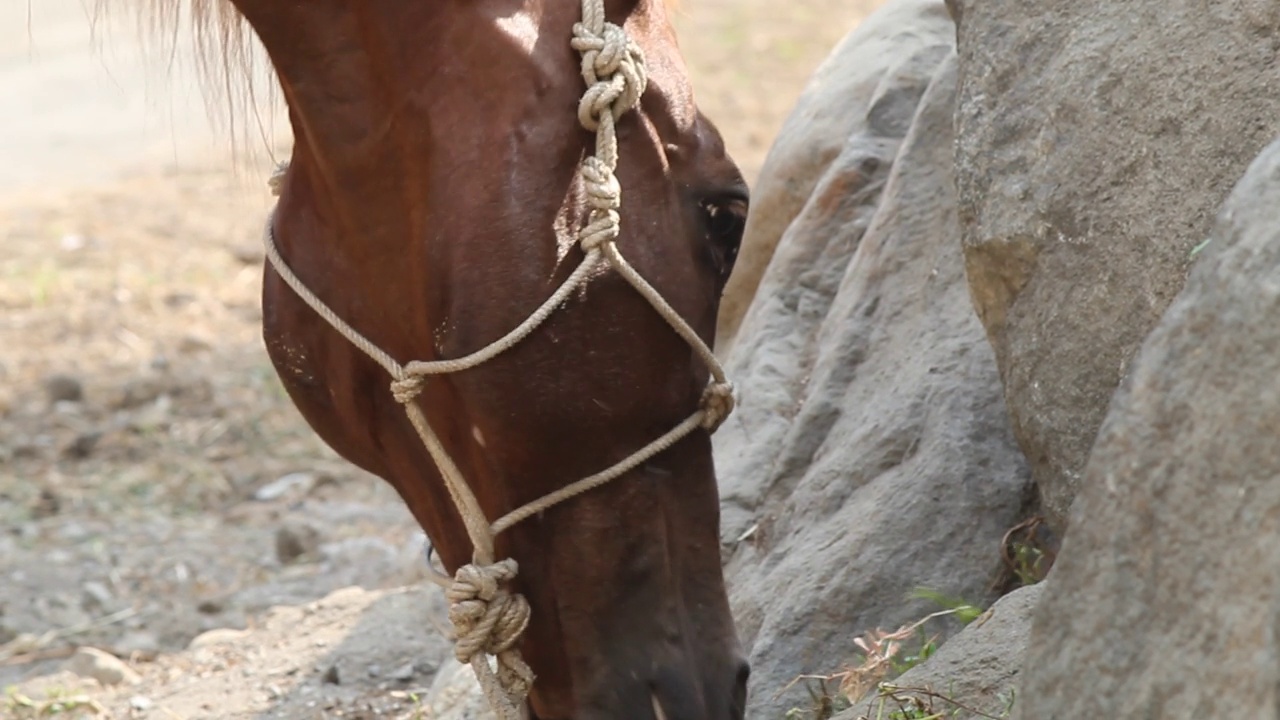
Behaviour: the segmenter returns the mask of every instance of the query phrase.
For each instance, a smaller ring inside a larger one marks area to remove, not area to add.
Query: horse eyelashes
[[[740,202],[725,203],[705,200],[702,205],[708,237],[712,244],[712,249],[717,258],[717,269],[724,275],[728,274],[736,259],[745,229],[746,213],[745,206]]]

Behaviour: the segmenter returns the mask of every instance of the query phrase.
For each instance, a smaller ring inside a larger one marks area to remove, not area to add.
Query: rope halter
[[[585,89],[577,115],[582,126],[595,134],[595,153],[585,158],[579,170],[591,210],[577,240],[585,258],[555,292],[522,323],[494,343],[460,359],[411,362],[403,365],[354,329],[305,286],[280,255],[274,239],[274,209],[267,219],[263,236],[268,261],[294,292],[338,332],[387,371],[392,395],[400,403],[434,461],[464,524],[473,547],[472,563],[461,566],[451,579],[446,576],[432,578],[444,588],[450,605],[449,616],[455,632],[455,657],[473,668],[486,699],[500,720],[521,720],[534,675],[519,653],[518,642],[530,619],[530,608],[524,597],[507,589],[519,570],[514,559],[495,560],[494,538],[506,529],[557,504],[620,477],[699,429],[713,433],[734,409],[734,389],[710,348],[623,256],[614,243],[620,232],[621,186],[615,174],[618,158],[615,121],[638,104],[648,82],[643,53],[620,27],[606,21],[603,0],[582,0],[582,21],[574,25],[571,46],[580,53]],[[526,504],[489,523],[477,499],[415,401],[431,376],[471,369],[508,350],[530,334],[579,288],[602,260],[630,283],[698,354],[713,376],[701,397],[698,410],[675,427],[616,464]],[[274,194],[279,195],[287,164],[281,164],[268,182]],[[496,668],[489,665],[488,655],[496,658]]]

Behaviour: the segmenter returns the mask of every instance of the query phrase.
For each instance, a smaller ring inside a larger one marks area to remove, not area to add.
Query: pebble
[[[52,374],[44,379],[44,388],[48,399],[51,404],[61,402],[81,402],[84,396],[83,385],[76,377],[66,374]]]
[[[131,697],[129,703],[131,708],[136,711],[146,711],[152,706],[153,702],[150,698],[139,695]]]
[[[61,500],[59,495],[51,488],[46,487],[41,489],[38,498],[31,509],[31,513],[32,517],[37,519],[49,517],[57,514],[61,509]]]
[[[125,663],[109,653],[93,647],[80,647],[67,661],[64,668],[82,677],[95,679],[104,686],[111,686],[123,683],[134,684],[141,681],[140,676]]]
[[[63,449],[63,456],[72,459],[84,459],[90,456],[97,445],[103,434],[100,430],[81,433]]]
[[[341,684],[338,666],[336,664],[329,667],[324,673],[322,677],[322,682],[326,684],[338,685]]]
[[[219,628],[204,632],[191,640],[187,648],[192,650],[240,641],[248,635],[249,631],[229,628]]]
[[[309,491],[317,482],[316,476],[308,472],[293,472],[285,475],[258,489],[254,494],[254,500],[266,502],[279,499],[294,491],[304,494]]]
[[[243,244],[228,248],[231,255],[238,261],[246,265],[254,265],[262,263],[265,257],[265,253],[261,246],[257,244]]]
[[[130,409],[151,403],[164,394],[166,389],[164,385],[159,379],[152,377],[139,377],[127,381],[120,390],[119,397],[115,398],[114,405],[116,409]]]
[[[393,680],[404,682],[412,679],[416,672],[415,665],[411,662],[403,665],[392,672],[389,677]]]
[[[284,525],[278,529],[275,535],[275,548],[277,559],[283,564],[288,564],[308,555],[313,555],[317,552],[320,542],[320,533],[314,528],[308,525],[291,523]]]
[[[104,584],[96,581],[86,581],[82,586],[84,596],[82,600],[82,606],[88,610],[101,609],[109,607],[115,599],[114,595],[111,592]]]

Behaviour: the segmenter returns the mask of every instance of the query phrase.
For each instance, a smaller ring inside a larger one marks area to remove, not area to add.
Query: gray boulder
[[[845,195],[867,206],[867,216],[875,206],[895,153],[936,64],[954,45],[954,29],[941,0],[890,0],[847,35],[815,71],[772,144],[752,193],[752,207],[736,265],[722,297],[716,344],[718,353],[727,354],[780,240],[812,194],[815,186],[852,136],[860,136],[870,152],[859,174],[845,174]]]
[[[1219,215],[1208,245],[1196,260],[1186,286],[1143,345],[1104,424],[1086,470],[1068,533],[1035,618],[1026,669],[1018,692],[1017,717],[1038,720],[1089,718],[1277,718],[1280,714],[1280,326],[1280,147],[1277,141],[1252,164]]]
[[[780,692],[799,674],[833,672],[855,654],[854,636],[876,627],[896,627],[938,609],[926,602],[905,600],[911,589],[922,585],[978,603],[993,599],[1002,575],[1001,538],[1034,496],[1025,464],[1011,432],[992,353],[970,302],[963,272],[952,172],[952,111],[955,93],[954,53],[940,59],[889,172],[878,208],[854,193],[869,161],[884,161],[879,140],[852,134],[781,241],[728,361],[731,375],[743,390],[740,409],[716,436],[716,459],[722,481],[724,539],[733,609],[753,665],[748,715],[773,720],[804,700],[802,687]]]
[[[1189,251],[1205,237],[1215,211],[1252,158],[1280,129],[1280,95],[1275,60],[1280,24],[1280,5],[1256,0],[1137,0],[953,0],[959,15],[960,94],[957,110],[957,178],[967,271],[975,305],[995,349],[1016,436],[1029,459],[1052,527],[1062,532],[1080,477],[1110,400],[1139,345],[1184,284]]]

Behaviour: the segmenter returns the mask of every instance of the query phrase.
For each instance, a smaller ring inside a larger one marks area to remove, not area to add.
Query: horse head
[[[472,578],[474,585],[507,580],[504,597],[527,601],[528,615],[508,619],[519,639],[483,649],[501,656],[517,651],[533,674],[527,709],[536,718],[736,719],[743,714],[747,668],[730,614],[720,560],[718,492],[709,436],[724,409],[708,408],[709,389],[722,391],[703,347],[712,340],[721,291],[733,266],[747,208],[747,188],[713,124],[697,108],[664,2],[658,0],[231,0],[235,14],[222,16],[224,36],[244,21],[267,51],[288,107],[295,143],[267,234],[280,261],[263,278],[264,340],[286,390],[310,426],[344,458],[393,484],[427,534],[449,574],[511,559],[508,578]],[[407,375],[401,371],[470,356],[500,340],[547,302],[569,277],[574,280],[534,328],[484,361],[450,372]],[[440,467],[444,456],[486,523],[535,502],[528,514],[491,537],[483,552]],[[676,427],[684,431],[613,479],[555,504],[535,505],[543,498],[630,457]],[[597,70],[601,93],[617,96],[593,112],[583,99]],[[460,598],[454,609],[480,623],[486,611]],[[616,151],[603,178],[593,173],[611,141]],[[613,220],[603,242],[583,238]],[[342,325],[359,332],[368,349],[339,332]],[[601,144],[599,122],[609,124],[611,137]],[[594,1],[605,15],[586,20]],[[424,426],[438,446],[424,447]]]

